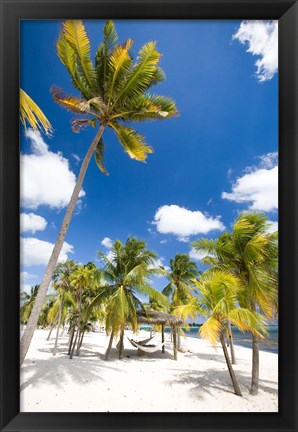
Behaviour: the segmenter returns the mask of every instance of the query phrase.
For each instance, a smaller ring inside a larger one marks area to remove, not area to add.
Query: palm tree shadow
[[[196,371],[190,370],[185,370],[180,372],[177,382],[183,384],[189,384],[193,386],[189,390],[192,397],[199,399],[203,399],[205,394],[213,395],[212,389],[223,392],[234,393],[228,370],[219,370],[215,368],[208,368],[210,369]],[[259,390],[275,395],[277,395],[278,391],[276,387],[276,383],[277,382],[259,379]],[[237,376],[240,388],[249,392],[251,380],[251,376],[240,371],[236,371],[236,376]]]
[[[226,364],[225,360],[222,353],[220,354],[218,354],[215,350],[214,353],[210,354],[211,353],[190,352],[189,352],[185,354],[189,357],[196,357],[199,361],[200,359],[203,360],[214,361]]]
[[[101,355],[91,349],[92,345],[87,344],[81,348],[80,356],[75,356],[71,360],[67,353],[69,344],[61,342],[58,348],[56,356],[52,356],[52,346],[38,349],[39,352],[48,353],[48,358],[31,361],[26,359],[21,368],[21,377],[30,376],[20,385],[20,391],[22,391],[30,385],[36,385],[41,383],[44,385],[53,384],[61,388],[66,385],[69,379],[79,384],[84,384],[90,381],[99,380],[104,381],[104,372],[108,369],[121,372],[121,369],[100,361]]]

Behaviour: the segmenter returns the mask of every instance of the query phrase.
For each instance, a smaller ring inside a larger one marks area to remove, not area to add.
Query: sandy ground
[[[234,368],[244,397],[235,396],[221,347],[216,350],[207,342],[200,339],[188,338],[187,347],[192,352],[178,353],[178,360],[174,362],[172,354],[172,343],[168,340],[164,355],[160,351],[142,356],[137,356],[137,350],[130,345],[129,341],[125,338],[124,360],[118,360],[116,348],[113,348],[111,361],[104,361],[103,357],[108,343],[107,335],[100,333],[90,333],[85,336],[80,356],[70,360],[67,355],[67,335],[60,338],[58,354],[54,357],[51,351],[54,344],[54,336],[46,342],[47,330],[37,330],[35,334],[25,361],[21,369],[21,412],[205,412],[278,412],[278,354],[260,351],[260,387],[258,396],[249,395],[251,368],[251,349],[236,346],[237,364]],[[140,332],[137,338],[148,337],[148,332]]]

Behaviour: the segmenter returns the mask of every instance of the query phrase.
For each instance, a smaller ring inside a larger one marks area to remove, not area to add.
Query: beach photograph
[[[20,412],[133,413],[235,412],[278,413],[278,106],[278,20],[67,20],[20,20],[20,402]]]

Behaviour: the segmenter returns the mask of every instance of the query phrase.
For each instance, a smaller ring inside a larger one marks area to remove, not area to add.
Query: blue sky
[[[167,76],[166,81],[155,87],[154,92],[174,98],[179,111],[179,117],[160,122],[135,125],[155,150],[145,164],[129,159],[108,129],[104,135],[106,146],[105,164],[110,176],[103,176],[92,159],[84,182],[82,194],[68,232],[61,259],[70,258],[81,262],[94,261],[98,250],[108,253],[110,241],[118,239],[124,242],[129,234],[145,240],[149,248],[155,251],[165,267],[176,253],[189,253],[201,269],[200,257],[191,250],[190,242],[200,237],[216,238],[224,229],[229,230],[239,211],[250,209],[266,213],[276,229],[277,211],[278,90],[277,56],[277,23],[260,21],[141,21],[115,20],[120,42],[130,37],[135,41],[133,48],[135,55],[144,43],[156,39],[158,49],[162,54],[161,65]],[[61,25],[60,21],[21,21],[20,85],[38,104],[52,123],[54,130],[51,138],[20,127],[21,167],[21,228],[22,290],[40,282],[67,205],[82,159],[95,134],[92,127],[76,135],[71,131],[70,122],[73,116],[55,103],[50,93],[51,85],[60,86],[66,93],[75,94],[68,74],[56,54],[55,45]],[[92,45],[92,59],[102,38],[103,21],[84,21]],[[154,278],[153,285],[161,290],[166,284],[165,278]]]

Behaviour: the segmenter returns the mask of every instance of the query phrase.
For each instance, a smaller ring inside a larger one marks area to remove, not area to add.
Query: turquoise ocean
[[[260,341],[260,350],[276,353],[278,353],[278,326],[271,325],[267,327],[268,334],[268,338],[264,341]],[[251,335],[248,333],[239,331],[236,327],[232,327],[234,344],[246,347],[251,348]],[[188,330],[184,329],[184,331],[187,337],[200,338],[198,331],[200,327],[198,326],[191,326]],[[150,331],[151,325],[143,325],[139,327],[142,330],[146,330]],[[169,332],[171,328],[165,328],[165,332]]]

